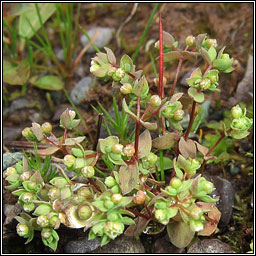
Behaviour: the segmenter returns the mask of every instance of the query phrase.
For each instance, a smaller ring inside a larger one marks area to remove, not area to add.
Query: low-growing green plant
[[[231,119],[229,124],[222,123],[218,131],[219,136],[216,142],[209,148],[189,136],[195,117],[199,112],[200,106],[205,100],[205,94],[219,90],[219,77],[221,73],[228,73],[232,71],[233,59],[224,51],[225,47],[219,50],[216,39],[208,38],[206,34],[186,37],[186,49],[181,50],[172,35],[162,30],[162,25],[160,16],[159,33],[159,42],[155,43],[159,50],[159,77],[154,80],[159,94],[150,94],[148,81],[141,70],[137,70],[131,58],[124,54],[119,63],[111,49],[105,47],[106,53],[99,52],[92,60],[90,70],[96,77],[111,81],[115,87],[119,87],[123,97],[121,115],[114,100],[115,121],[100,104],[100,108],[106,115],[106,124],[110,125],[115,132],[106,138],[98,139],[97,147],[92,150],[84,147],[83,143],[85,136],[73,138],[69,137],[69,131],[78,126],[80,120],[75,118],[77,113],[67,109],[60,117],[60,125],[65,131],[60,139],[53,134],[51,125],[32,123],[32,127],[23,129],[23,135],[27,140],[37,142],[45,140],[52,144],[48,148],[35,151],[42,156],[54,155],[57,151],[63,154],[62,161],[65,167],[55,164],[60,174],[50,180],[43,179],[41,170],[28,170],[29,159],[24,158],[23,163],[7,169],[5,175],[13,194],[18,196],[18,202],[23,205],[24,213],[17,217],[18,222],[17,231],[20,236],[28,238],[27,243],[33,239],[34,231],[41,231],[42,242],[56,251],[59,238],[56,231],[61,223],[68,227],[90,229],[89,240],[98,236],[102,238],[101,245],[105,245],[111,240],[124,233],[129,236],[137,236],[153,222],[166,226],[170,241],[179,248],[187,247],[195,235],[209,236],[215,233],[221,214],[215,204],[218,199],[211,196],[215,186],[203,176],[205,165],[216,157],[210,154],[226,138],[242,139],[249,135],[249,130],[252,125],[252,119],[246,116],[246,109],[242,110],[238,105],[231,108]],[[184,127],[182,120],[188,111],[183,106],[184,93],[174,93],[182,63],[185,60],[193,62],[198,56],[205,60],[205,67],[197,67],[187,80],[189,86],[188,94],[192,101],[188,126]],[[163,63],[168,61],[179,60],[174,82],[169,95],[165,97],[163,70]],[[135,125],[134,136],[130,136],[132,132],[125,128],[128,122],[128,116]],[[153,139],[150,131],[158,129],[159,136]],[[170,180],[166,179],[165,171],[171,172],[172,176]],[[86,182],[76,181],[75,177],[83,177]],[[74,176],[70,179],[65,172],[73,172]],[[105,163],[104,172],[101,159]]]

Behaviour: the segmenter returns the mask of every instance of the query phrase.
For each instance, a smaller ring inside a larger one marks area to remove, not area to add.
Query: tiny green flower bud
[[[60,190],[61,189],[57,188],[53,187],[55,188],[50,188],[48,192],[49,199],[53,201],[59,198],[60,196]]]
[[[232,117],[236,119],[241,117],[243,113],[241,107],[239,105],[235,105],[237,106],[232,107],[231,111]]]
[[[110,67],[108,71],[108,75],[111,76],[116,72],[117,68],[112,66],[113,67]]]
[[[30,179],[31,177],[31,173],[28,171],[24,172],[23,172],[20,177],[22,181],[26,181]]]
[[[65,155],[65,156],[63,160],[64,163],[67,168],[71,168],[75,163],[76,159],[73,155]]]
[[[166,107],[161,113],[164,117],[170,119],[168,118],[172,118],[174,113],[173,114],[173,110],[170,106],[166,106]]]
[[[112,209],[110,208],[114,207],[114,202],[110,200],[105,200],[104,202],[104,206],[108,209]]]
[[[122,200],[123,196],[121,194],[117,193],[118,194],[113,194],[111,198],[111,199],[115,204],[119,204]]]
[[[49,225],[54,228],[59,221],[59,220],[58,216],[52,216],[49,220]]]
[[[217,40],[215,39],[207,39],[206,42],[206,47],[208,48],[212,47],[216,48],[217,46]]]
[[[86,199],[85,198],[92,196],[90,195],[92,195],[90,190],[88,189],[90,188],[85,187],[81,187],[77,192],[78,197]]]
[[[106,176],[105,183],[107,187],[112,187],[116,185],[117,184],[115,179],[111,176],[108,176],[107,178]]]
[[[125,72],[122,68],[118,68],[115,73],[116,77],[118,77],[120,79],[124,77],[125,76]]]
[[[245,130],[247,129],[247,122],[245,118],[241,117],[242,118],[235,119],[233,120],[231,126],[236,129]]]
[[[121,153],[123,149],[123,145],[121,144],[115,144],[112,148],[112,152],[117,153],[115,154],[120,154]]]
[[[211,80],[209,78],[205,78],[201,80],[200,85],[201,90],[205,90],[209,88],[211,85]]]
[[[104,228],[104,233],[109,237],[112,239],[114,239],[119,235],[123,233],[124,229],[124,224],[116,222],[107,222],[107,223]]]
[[[29,181],[31,182],[28,182],[27,186],[29,190],[33,190],[36,189],[37,185],[38,184],[34,181]]]
[[[23,169],[23,164],[21,162],[17,162],[19,163],[16,163],[15,168],[17,172],[17,173],[21,175],[22,174],[24,170]]]
[[[116,193],[120,193],[120,189],[118,185],[116,185],[111,188],[111,192],[115,194]]]
[[[33,199],[33,194],[28,192],[26,192],[22,194],[21,199],[24,203],[30,203]]]
[[[27,140],[31,141],[36,140],[36,137],[31,129],[32,128],[27,127],[23,129],[22,132],[22,136],[26,138]]]
[[[35,209],[35,205],[32,201],[31,203],[25,203],[23,206],[24,211],[26,212],[30,212],[34,210]]]
[[[230,59],[229,54],[226,53],[221,55],[221,59]]]
[[[85,220],[89,219],[91,217],[92,213],[92,212],[91,208],[87,205],[81,205],[83,206],[79,206],[78,211],[78,215],[80,219]]]
[[[123,150],[123,153],[128,157],[132,157],[134,154],[135,153],[135,149],[133,145],[131,144],[127,144]]]
[[[101,66],[95,63],[93,63],[90,68],[90,72],[93,73],[97,71],[100,67]]]
[[[149,162],[148,163],[150,167],[156,166],[155,165],[156,163],[158,158],[157,155],[151,152],[142,160]]]
[[[201,217],[203,213],[203,212],[201,208],[196,206],[196,207],[193,208],[190,212],[190,216],[195,220],[199,220]]]
[[[132,85],[129,83],[125,83],[125,84],[121,86],[120,91],[121,93],[126,95],[132,93]]]
[[[22,237],[26,236],[29,232],[29,227],[25,224],[23,224],[19,223],[16,228],[17,232],[18,235]]]
[[[181,109],[177,109],[173,114],[174,119],[177,121],[181,121],[184,117],[184,111]]]
[[[47,135],[49,135],[52,131],[52,125],[48,122],[46,122],[42,124],[41,129],[42,127],[42,132],[46,134]]]
[[[81,173],[83,177],[88,178],[92,178],[94,176],[95,172],[95,170],[93,166],[86,166],[82,168]]]
[[[152,95],[150,99],[150,105],[153,107],[159,107],[161,104],[161,98],[157,95]]]
[[[47,216],[43,215],[41,215],[37,217],[36,222],[40,227],[44,227],[43,228],[48,226],[49,224],[49,218],[48,220]]]
[[[13,174],[17,174],[17,172],[15,168],[13,167],[8,167],[5,173],[7,177],[8,176],[9,176]]]
[[[213,183],[207,181],[207,183],[206,181],[204,186],[203,189],[207,194],[211,194],[214,189],[214,187]]]
[[[156,209],[154,214],[156,219],[160,222],[164,222],[165,221],[167,216],[166,217],[166,213],[165,210],[161,209]]]
[[[170,186],[171,186],[175,189],[181,188],[180,187],[182,183],[182,182],[179,178],[175,177],[174,177],[170,180],[170,184],[169,182]]]
[[[191,35],[189,36],[187,36],[185,42],[186,40],[186,45],[190,47],[195,45],[195,37]]]
[[[41,234],[42,238],[47,239],[51,237],[52,235],[52,230],[49,228],[43,228],[41,232]]]
[[[143,204],[145,202],[146,196],[145,192],[144,192],[140,190],[139,190],[133,198],[133,202],[136,204]]]
[[[61,177],[57,177],[53,178],[50,182],[53,186],[60,188],[62,188],[68,184],[67,180],[65,178]]]

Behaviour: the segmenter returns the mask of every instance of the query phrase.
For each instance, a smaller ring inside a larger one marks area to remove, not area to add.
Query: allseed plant
[[[113,135],[97,140],[96,146],[92,149],[85,148],[85,136],[71,137],[70,131],[79,125],[80,119],[76,119],[76,112],[66,109],[60,117],[60,127],[64,129],[63,137],[57,138],[54,134],[50,123],[39,124],[35,123],[23,130],[22,135],[35,144],[44,140],[50,144],[47,149],[36,150],[36,156],[53,156],[57,152],[62,154],[62,165],[56,164],[58,172],[49,174],[33,169],[26,156],[14,166],[7,169],[4,174],[9,184],[6,188],[18,197],[18,204],[22,204],[23,212],[16,218],[19,223],[17,227],[18,235],[27,239],[26,244],[31,241],[36,231],[40,232],[44,244],[56,251],[59,238],[57,231],[61,224],[71,228],[82,228],[89,231],[89,240],[98,236],[102,238],[101,242],[102,246],[124,233],[128,236],[139,236],[153,221],[161,226],[159,233],[166,227],[171,243],[180,248],[186,247],[196,235],[209,236],[215,233],[221,214],[216,206],[218,199],[213,197],[214,185],[203,176],[205,165],[216,157],[210,154],[224,138],[242,139],[249,135],[253,120],[246,116],[246,110],[237,105],[232,108],[229,125],[223,125],[220,138],[213,147],[207,148],[191,135],[191,128],[201,104],[205,101],[205,95],[220,90],[219,75],[233,71],[233,58],[224,52],[225,47],[219,49],[216,39],[209,38],[206,34],[190,35],[185,39],[185,50],[178,48],[178,43],[172,35],[162,30],[162,22],[160,17],[159,32],[159,40],[155,45],[159,52],[159,76],[155,80],[157,94],[153,93],[142,70],[137,70],[131,58],[125,54],[118,62],[112,50],[105,47],[106,53],[100,52],[91,61],[90,73],[105,81],[112,81],[113,87],[119,88],[122,99],[122,107],[123,117],[132,121],[135,125],[132,136],[123,139]],[[177,80],[183,61],[193,62],[202,56],[205,65],[197,67],[186,80],[188,85],[187,94],[191,100],[190,108],[184,104],[185,93],[176,92]],[[178,65],[170,94],[165,96],[166,78],[163,77],[163,64],[178,59]],[[184,127],[183,119],[189,113],[189,123]],[[153,139],[151,131],[158,131],[158,136]],[[100,170],[99,162],[105,164],[104,170]],[[172,175],[170,181],[166,177],[167,171]],[[81,177],[84,181],[76,181]],[[72,179],[67,173],[73,174]]]

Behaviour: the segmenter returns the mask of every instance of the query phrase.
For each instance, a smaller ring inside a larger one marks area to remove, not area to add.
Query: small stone
[[[112,240],[106,245],[102,247],[100,247],[91,253],[100,254],[134,254],[145,253],[145,249],[139,240],[135,240],[134,238],[128,237],[124,235],[122,235],[113,240]]]
[[[65,58],[64,54],[64,50],[62,49],[57,49],[56,51],[56,55],[57,59],[63,62],[64,62]]]
[[[70,96],[74,104],[79,104],[83,102],[87,97],[87,93],[90,88],[90,84],[92,81],[93,80],[89,77],[85,77],[79,81],[75,86],[70,93]]]
[[[17,99],[12,101],[9,111],[11,113],[15,112],[14,111],[22,109],[30,106],[30,105],[27,99],[25,98],[19,98]]]
[[[16,153],[4,153],[3,156],[3,170],[5,170],[9,167],[13,166],[15,164],[20,160],[22,160],[23,154],[19,152],[14,152]]]
[[[85,73],[84,67],[83,66],[79,66],[75,71],[76,74],[80,77],[84,77]]]
[[[92,39],[96,32],[98,31],[98,34],[96,39],[94,42],[94,43],[97,47],[101,49],[105,46],[111,41],[112,37],[113,30],[107,27],[95,27],[87,31],[88,34],[91,39]],[[89,42],[86,36],[84,35],[82,35],[80,39],[81,44],[85,47]],[[91,45],[88,50],[89,54],[90,53],[96,52],[94,48]]]
[[[219,227],[224,227],[228,225],[231,219],[232,215],[235,196],[235,192],[233,188],[231,183],[227,180],[219,177],[217,176],[205,176],[206,179],[213,183],[216,189],[212,192],[213,197],[220,196],[219,201],[215,202],[217,207],[221,213],[221,217],[219,223]]]
[[[3,140],[6,141],[13,141],[18,139],[21,135],[22,129],[24,128],[20,127],[3,127]]]
[[[88,253],[91,252],[99,247],[100,247],[101,239],[100,237],[96,237],[95,239],[89,240],[88,239],[88,235],[83,236],[85,237],[77,238],[79,239],[69,241],[66,245],[64,249],[65,253],[76,254],[84,253]]]
[[[211,254],[220,253],[235,253],[228,244],[224,243],[221,241],[217,239],[205,239],[199,241],[194,244],[188,249],[187,253],[192,254],[207,253]]]
[[[4,208],[4,214],[6,217],[4,222],[4,226],[9,224],[13,221],[15,217],[21,213],[23,209],[22,205],[16,203],[15,205],[9,204],[5,204],[3,208]]]
[[[152,253],[155,253],[160,254],[158,253],[165,254],[171,254],[184,253],[185,251],[185,249],[183,248],[179,248],[175,247],[172,243],[168,241],[164,238],[158,238],[154,243],[152,247]]]

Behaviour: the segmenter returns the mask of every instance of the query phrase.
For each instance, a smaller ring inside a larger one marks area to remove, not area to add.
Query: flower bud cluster
[[[67,109],[61,114],[60,119],[60,127],[70,130],[78,126],[80,122],[80,119],[75,119],[76,113],[76,112],[72,110]]]
[[[250,118],[246,117],[246,108],[243,112],[239,105],[235,105],[231,110],[232,119],[233,119],[231,124],[231,128],[242,132],[247,131],[252,126],[253,120]]]
[[[182,105],[180,101],[176,101],[171,103],[169,100],[165,105],[165,106],[161,112],[161,113],[165,118],[172,119],[170,120],[174,122],[181,121],[184,117],[184,110],[182,109]]]
[[[119,181],[114,178],[115,177],[109,176],[107,178],[106,176],[105,182],[104,182],[107,187],[111,188],[111,191],[114,193],[118,193],[120,192]]]

